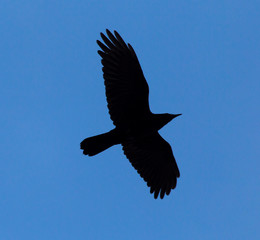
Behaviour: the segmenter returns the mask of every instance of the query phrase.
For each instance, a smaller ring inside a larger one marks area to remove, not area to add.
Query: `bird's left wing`
[[[168,142],[161,137],[157,131],[151,134],[137,138],[129,138],[122,143],[124,153],[127,157],[133,166],[144,180],[146,181],[151,193],[154,193],[154,198],[157,198],[160,192],[160,198],[163,198],[165,194],[169,195],[171,190],[175,188],[177,183],[177,179],[180,175],[179,170],[174,157],[171,147]]]
[[[115,126],[122,128],[132,125],[145,115],[150,114],[150,110],[148,101],[149,89],[148,85],[144,76],[139,62],[134,50],[130,44],[127,45],[119,34],[114,30],[114,35],[108,30],[106,30],[108,37],[101,33],[102,40],[104,41],[104,44],[98,40],[96,41],[102,50],[98,50],[98,54],[102,57],[103,73],[104,81],[106,89],[106,95],[110,116]]]

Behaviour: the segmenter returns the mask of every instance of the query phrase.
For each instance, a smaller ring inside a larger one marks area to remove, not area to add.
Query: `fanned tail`
[[[93,156],[107,149],[112,146],[120,143],[120,139],[119,135],[115,129],[106,133],[98,135],[91,137],[85,139],[81,142],[80,147],[83,151],[83,154],[91,156]]]

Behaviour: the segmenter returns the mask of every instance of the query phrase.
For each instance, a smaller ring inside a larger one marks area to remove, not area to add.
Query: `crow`
[[[169,122],[181,114],[155,114],[151,112],[148,98],[149,92],[149,88],[134,50],[130,44],[126,44],[120,35],[115,30],[113,35],[107,28],[106,32],[108,37],[101,33],[101,37],[104,43],[98,40],[97,43],[101,49],[97,51],[101,58],[102,67],[108,109],[115,128],[109,132],[95,136],[87,138],[81,142],[80,147],[85,155],[93,156],[116,144],[121,144],[124,153],[130,162],[150,188],[150,193],[153,194],[155,199],[160,195],[161,200],[172,191],[170,190],[175,188],[177,183],[177,178],[181,176],[170,145],[159,135],[158,131]]]

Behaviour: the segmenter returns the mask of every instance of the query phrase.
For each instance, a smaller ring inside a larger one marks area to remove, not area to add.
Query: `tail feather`
[[[118,144],[120,143],[118,134],[117,134],[115,130],[112,130],[112,131],[102,134],[84,139],[80,144],[80,148],[83,150],[83,154],[91,156],[93,156],[103,151],[116,144]]]

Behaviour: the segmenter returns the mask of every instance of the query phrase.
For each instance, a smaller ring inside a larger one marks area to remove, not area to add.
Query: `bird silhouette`
[[[177,183],[177,179],[180,175],[171,147],[168,142],[161,137],[158,132],[161,128],[173,119],[182,114],[155,114],[150,111],[149,102],[149,88],[134,50],[130,44],[126,44],[120,35],[114,30],[114,35],[106,29],[107,37],[101,32],[101,37],[104,43],[98,40],[97,43],[101,49],[97,51],[101,58],[102,67],[108,109],[115,128],[109,132],[95,136],[87,138],[81,142],[80,146],[83,151],[83,154],[92,156],[97,154],[116,144],[121,144],[124,153],[130,162],[150,188],[150,193],[154,194],[155,199],[160,195],[161,199],[170,194],[171,190],[175,188]]]

